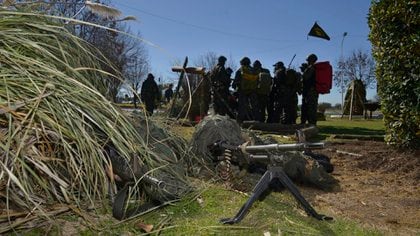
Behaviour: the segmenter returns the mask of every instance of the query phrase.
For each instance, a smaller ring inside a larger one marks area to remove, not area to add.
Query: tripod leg
[[[306,200],[301,194],[297,188],[287,175],[283,170],[282,168],[275,168],[276,170],[275,172],[279,180],[282,184],[285,187],[289,190],[294,197],[303,207],[307,214],[319,220],[331,220],[334,218],[319,214],[318,214],[312,206]]]
[[[245,216],[247,212],[252,205],[260,196],[269,186],[269,184],[273,178],[272,172],[270,171],[266,171],[254,188],[252,192],[252,194],[245,204],[243,205],[235,216],[234,218],[226,218],[219,220],[224,224],[234,224],[240,222]]]

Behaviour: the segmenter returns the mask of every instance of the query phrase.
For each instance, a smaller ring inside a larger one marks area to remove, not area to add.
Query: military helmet
[[[316,55],[314,54],[310,54],[307,58],[306,60],[308,63],[312,62],[316,62],[318,59]]]
[[[233,72],[233,71],[229,66],[227,69],[226,67],[226,71],[230,76]]]
[[[243,65],[250,65],[251,63],[250,59],[248,57],[244,57],[240,60],[240,64]]]
[[[220,56],[218,59],[218,61],[219,63],[223,63],[227,61],[227,58],[224,56]]]
[[[284,63],[280,61],[276,62],[273,66],[277,68],[282,67],[284,67]]]
[[[149,73],[147,76],[147,78],[152,78],[153,80],[154,77],[152,73]]]
[[[259,60],[255,60],[253,64],[253,67],[261,67],[262,65],[260,61]]]

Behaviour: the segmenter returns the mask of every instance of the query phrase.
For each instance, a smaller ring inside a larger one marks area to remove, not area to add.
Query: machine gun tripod
[[[293,196],[303,207],[307,214],[319,220],[332,220],[333,218],[317,213],[313,207],[305,199],[284,171],[281,164],[285,161],[285,151],[300,151],[311,149],[317,149],[325,147],[323,143],[308,143],[286,144],[275,144],[263,145],[247,146],[246,144],[237,146],[231,145],[223,141],[221,142],[214,143],[213,150],[229,150],[235,152],[239,152],[245,155],[249,162],[262,162],[267,163],[267,169],[254,188],[250,197],[240,209],[234,218],[226,218],[219,220],[224,224],[234,224],[240,222],[245,216],[247,212],[255,201],[259,198],[264,191],[268,189],[271,182],[277,180],[286,188],[290,191]],[[284,151],[282,154],[278,155],[269,153],[269,151]]]

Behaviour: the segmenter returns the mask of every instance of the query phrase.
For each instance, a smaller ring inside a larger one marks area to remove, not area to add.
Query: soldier
[[[301,124],[305,124],[308,119],[307,118],[307,106],[304,97],[302,96],[301,114]],[[300,94],[302,94],[303,84],[302,85],[303,81],[302,75],[308,66],[308,64],[306,63],[302,63],[300,67],[301,72],[300,75],[301,79],[300,84]]]
[[[240,60],[241,68],[237,70],[232,87],[238,89],[238,97],[239,95],[238,104],[238,111],[237,122],[241,123],[246,120],[260,120],[259,116],[259,112],[257,96],[257,81],[258,77],[254,70],[251,66],[251,60],[247,57],[245,57]]]
[[[171,99],[173,96],[173,84],[169,84],[169,86],[165,91],[164,95],[165,97],[166,103],[169,103]]]
[[[155,108],[155,100],[156,100],[160,98],[159,90],[156,82],[155,82],[153,74],[149,73],[147,76],[146,80],[142,83],[141,92],[141,98],[143,102],[144,102],[146,107],[147,115],[152,115]]]
[[[220,56],[217,64],[212,70],[210,74],[210,79],[212,84],[213,100],[213,105],[215,114],[226,115],[229,109],[228,105],[228,101],[230,82],[230,76],[225,68],[226,57]]]
[[[258,75],[257,94],[259,107],[259,113],[260,122],[265,122],[266,120],[266,112],[269,99],[269,95],[271,91],[272,81],[271,75],[269,70],[265,68],[262,68],[261,62],[257,60],[253,62],[253,67],[255,71]]]
[[[285,100],[284,113],[284,120],[281,122],[284,124],[296,124],[297,113],[298,95],[300,85],[300,81],[298,73],[293,69],[287,69],[286,72],[285,92],[284,96]]]
[[[286,73],[286,69],[283,62],[280,61],[274,64],[274,73],[272,89],[270,93],[269,101],[268,123],[279,123],[280,119],[283,114],[285,106],[285,87]]]
[[[306,60],[309,66],[305,70],[303,74],[303,78],[302,85],[303,83],[302,100],[303,98],[302,106],[305,106],[306,114],[306,118],[309,124],[316,125],[317,119],[318,92],[316,90],[315,63],[318,59],[315,54],[310,54]],[[306,120],[305,121],[306,124]]]

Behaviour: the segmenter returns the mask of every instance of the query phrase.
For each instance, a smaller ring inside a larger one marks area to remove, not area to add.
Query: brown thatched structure
[[[352,107],[352,115],[363,115],[364,109],[364,104],[366,101],[366,89],[364,84],[362,80],[361,80],[355,79],[357,80],[354,80],[349,84],[345,98],[344,109],[344,115],[350,115],[350,110]]]
[[[182,117],[187,117],[191,121],[199,121],[208,114],[209,106],[211,101],[210,86],[211,86],[210,81],[208,77],[205,73],[205,68],[197,67],[189,67],[185,69],[186,73],[182,78],[181,84],[180,96],[181,100],[176,100],[174,105],[174,109],[171,115],[179,118]],[[176,72],[179,72],[180,68],[175,67],[171,69]]]

